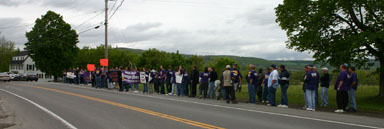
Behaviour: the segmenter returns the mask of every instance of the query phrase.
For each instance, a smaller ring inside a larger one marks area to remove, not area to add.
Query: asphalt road
[[[9,83],[0,83],[0,97],[2,106],[6,112],[12,116],[10,121],[17,125],[10,127],[10,129],[24,128],[33,129],[66,129],[70,128],[89,129],[183,129],[206,128],[250,129],[274,129],[278,128],[287,129],[316,129],[331,128],[344,129],[367,128],[384,128],[384,118],[378,118],[321,112],[313,112],[295,109],[289,109],[242,103],[238,104],[227,104],[223,101],[209,100],[204,100],[192,98],[160,95],[144,95],[139,93],[125,92],[118,92],[114,90],[96,89],[90,87],[55,83],[23,82],[11,82]]]

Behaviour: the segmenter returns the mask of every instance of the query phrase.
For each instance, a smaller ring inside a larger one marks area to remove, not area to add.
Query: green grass
[[[378,98],[377,96],[379,88],[378,86],[359,86],[359,87],[356,93],[356,99],[357,107],[359,110],[368,111],[375,111],[384,112],[384,98]],[[291,85],[288,89],[288,101],[289,105],[298,105],[302,106],[305,105],[304,98],[304,93],[301,86],[295,85]],[[337,109],[336,98],[336,92],[333,88],[332,86],[331,86],[328,91],[329,99],[329,107]],[[248,100],[248,95],[247,86],[243,85],[241,93],[236,92],[236,97],[240,100],[244,101]],[[276,93],[276,103],[278,104],[280,103],[281,95],[280,87],[279,87]],[[319,90],[319,104],[321,104],[320,93],[320,87]]]
[[[381,98],[377,97],[378,92],[379,88],[378,86],[374,86],[360,85],[356,93],[356,101],[358,110],[360,111],[377,112],[384,113],[384,98]],[[304,98],[304,93],[302,89],[302,86],[296,85],[290,85],[287,92],[288,96],[288,103],[290,107],[301,107],[306,104],[305,103]],[[337,108],[336,101],[336,92],[333,88],[332,86],[331,86],[328,91],[329,99],[329,104],[327,108],[327,109],[332,110]],[[248,90],[247,85],[242,85],[242,92],[236,92],[236,97],[239,101],[243,102],[248,101]],[[280,103],[281,96],[280,85],[276,93],[276,104]],[[319,94],[319,104],[321,104],[320,93],[320,87],[318,92]],[[143,90],[143,86],[140,84],[139,88],[141,92]],[[257,100],[259,100],[258,97]],[[198,86],[197,89],[198,91]]]

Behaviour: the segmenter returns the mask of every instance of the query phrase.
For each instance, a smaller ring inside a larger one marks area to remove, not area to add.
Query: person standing
[[[114,76],[110,74],[114,74],[111,72],[114,72],[114,69],[110,69],[109,71],[108,69],[107,75],[107,79],[108,83],[107,81],[108,87],[108,89],[113,89],[114,87],[113,80],[112,76]]]
[[[174,70],[173,72],[172,67],[170,64],[168,67],[168,71],[166,71],[166,77],[167,75],[166,80],[165,82],[166,84],[167,95],[171,93],[172,87],[172,78],[174,75]]]
[[[101,82],[102,84],[101,79],[101,75],[102,71],[100,67],[99,67],[95,70],[96,82],[96,88],[101,88]]]
[[[124,78],[126,77],[122,75],[122,83],[125,90],[125,92],[129,92],[130,86],[129,78]],[[122,72],[122,74],[126,75],[126,76],[130,74],[131,69],[127,66],[125,69],[125,70],[120,71]]]
[[[96,87],[96,75],[95,71],[92,71],[91,74],[92,87]]]
[[[182,72],[181,72],[179,68],[176,68],[175,71],[176,91],[176,95],[178,96],[182,96],[183,94],[183,88],[182,84],[183,86],[182,80],[183,82],[183,76],[184,76]]]
[[[83,73],[83,83],[86,87],[87,86],[90,80],[90,73],[86,70],[84,70]]]
[[[279,107],[288,108],[288,101],[287,90],[289,86],[290,73],[286,70],[284,65],[280,65],[280,69],[281,73],[279,78],[279,82],[281,89],[281,104],[277,106]]]
[[[79,81],[80,79],[79,84],[83,85],[84,83],[84,77],[83,79],[84,75],[83,77],[84,71],[82,68],[79,72]]]
[[[139,93],[139,89],[140,77],[140,72],[138,68],[136,66],[134,71],[132,71],[132,75],[131,73],[133,82],[132,84],[135,89],[134,93]]]
[[[317,90],[319,80],[318,82],[317,78],[318,80],[318,75],[314,70],[313,72],[312,66],[308,66],[308,71],[304,78],[305,78],[305,90],[307,102],[307,106],[306,110],[311,111],[315,111],[316,106],[315,99],[316,93],[315,93]]]
[[[215,67],[210,67],[212,68],[208,68],[208,70],[210,73],[210,80],[209,84],[208,97],[212,99],[215,99],[216,94],[215,93],[215,81],[217,80],[218,76],[214,68]]]
[[[141,71],[145,73],[145,82],[142,83],[144,88],[142,93],[144,94],[148,94],[148,83],[149,79],[148,81],[149,77],[149,74],[147,70],[146,69],[146,68],[141,69],[144,71]]]
[[[262,102],[263,101],[262,97],[263,89],[262,85],[264,78],[263,68],[262,70],[261,67],[258,71],[256,78],[257,76],[257,84],[256,86],[257,92],[256,94],[259,100],[259,102]]]
[[[189,74],[187,72],[183,67],[183,65],[182,67],[180,64],[179,69],[181,69],[181,73],[183,74],[182,87],[183,96],[188,96],[188,88],[190,80]]]
[[[334,111],[337,113],[342,113],[346,111],[346,108],[348,104],[348,91],[350,86],[348,84],[348,72],[346,70],[346,65],[341,65],[340,67],[340,71],[341,71],[337,79],[335,84],[336,96],[338,108],[338,109]]]
[[[196,97],[197,83],[198,85],[199,79],[199,73],[196,66],[193,66],[191,74],[191,86],[190,90],[191,94],[190,92],[190,97]]]
[[[233,77],[232,78],[235,92],[241,92],[241,81],[242,75],[238,69],[237,70],[237,65],[235,62],[233,65],[232,71],[231,69]]]
[[[160,66],[160,70],[158,74],[158,78],[160,89],[159,94],[165,94],[165,88],[164,84],[167,77],[166,72],[163,67],[164,66]]]
[[[249,103],[256,103],[256,96],[257,88],[256,90],[257,80],[257,72],[255,70],[255,66],[252,64],[250,64],[249,67],[250,70],[247,76],[248,87]]]
[[[235,98],[235,93],[232,82],[232,75],[233,77],[231,70],[230,71],[231,67],[232,66],[228,65],[227,64],[226,69],[222,74],[221,80],[222,82],[223,88],[225,88],[225,93],[226,95],[224,96],[226,100],[226,103],[232,102],[233,104],[237,104],[236,97]]]
[[[328,68],[327,67],[323,67],[325,68],[322,68],[323,73],[323,77],[322,75],[320,79],[321,85],[320,83],[321,89],[321,98],[322,102],[320,106],[328,106],[328,90],[330,83],[330,76],[328,72]]]
[[[268,91],[269,93],[268,85],[268,81],[271,70],[270,68],[267,68],[266,71],[265,75],[264,73],[264,78],[263,82],[264,86],[263,95],[263,99],[262,103],[269,103],[268,98]]]
[[[148,70],[150,70],[149,77],[149,83],[148,92],[149,94],[153,94],[153,89],[154,83],[156,79],[155,77],[156,73],[156,71],[151,68]]]
[[[268,81],[268,88],[269,92],[268,94],[269,102],[268,106],[276,106],[275,98],[276,94],[276,91],[278,87],[279,82],[278,84],[278,80],[279,76],[277,69],[276,71],[277,66],[275,65],[271,65],[270,68],[273,71],[270,74]]]
[[[210,75],[207,67],[203,70],[205,71],[201,73],[200,76],[199,94],[201,96],[198,98],[202,99],[200,98],[205,98],[203,99],[207,98],[207,94],[209,82]]]
[[[62,83],[66,83],[66,78],[67,74],[65,69],[64,72],[62,74]]]
[[[320,84],[320,75],[317,70],[317,67],[313,67],[313,71],[318,75],[317,78],[318,81],[317,84]],[[318,98],[318,89],[316,89],[315,96],[315,104],[318,105],[319,105]],[[320,87],[318,86],[317,86],[318,88]]]
[[[119,85],[118,83],[119,89],[119,91],[122,92],[124,90],[122,76],[122,67],[117,68],[116,66],[118,77],[118,81]]]
[[[356,99],[355,97],[356,91],[358,87],[358,79],[357,75],[355,71],[355,67],[351,67],[349,68],[350,78],[351,76],[350,80],[350,84],[349,82],[350,86],[348,94],[349,93],[350,106],[348,110],[348,111],[352,112],[356,112],[357,110]]]
[[[79,75],[80,69],[77,67],[74,72],[75,76],[74,81],[75,79],[75,84],[77,84],[77,86],[80,82],[79,78],[80,79]]]

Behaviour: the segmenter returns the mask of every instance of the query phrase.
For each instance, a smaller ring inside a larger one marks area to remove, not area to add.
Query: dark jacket
[[[258,73],[258,82],[257,82],[259,87],[260,86],[261,86],[262,83],[265,77],[264,75],[266,74],[263,73]]]
[[[216,72],[217,71],[214,71],[210,72],[210,82],[215,82],[217,80],[218,76]]]
[[[191,81],[195,82],[193,83],[198,83],[199,81],[199,76],[200,76],[198,71],[195,69],[194,71],[193,69],[190,77]]]
[[[284,71],[283,69],[279,76],[279,83],[280,85],[284,85],[289,84],[290,75],[288,71],[284,69]]]
[[[321,85],[321,87],[324,87],[329,88],[330,82],[330,75],[328,73],[324,74],[320,79]]]

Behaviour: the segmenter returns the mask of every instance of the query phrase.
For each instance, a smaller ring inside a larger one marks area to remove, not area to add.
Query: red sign
[[[87,64],[87,70],[90,71],[95,71],[95,65],[93,64]]]
[[[108,59],[100,59],[100,65],[103,66],[108,66]]]

